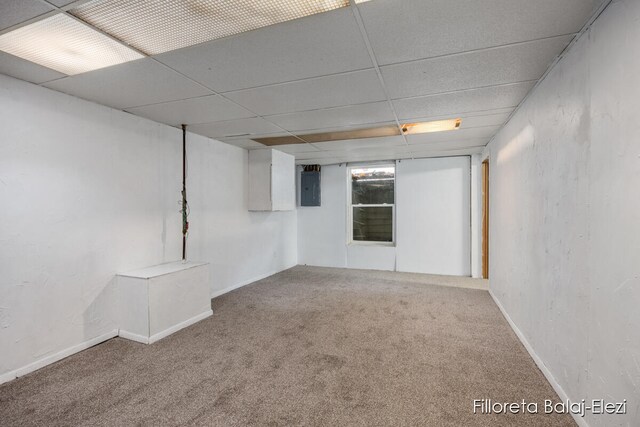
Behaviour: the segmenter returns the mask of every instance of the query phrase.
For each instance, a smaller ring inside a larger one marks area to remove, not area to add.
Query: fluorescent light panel
[[[299,144],[303,144],[307,142],[300,139],[295,136],[282,136],[280,137],[274,137],[254,138],[253,141],[260,143],[267,146],[284,145]]]
[[[73,15],[143,52],[151,55],[165,52],[307,16],[348,6],[350,0],[150,0],[142,1],[120,0],[93,0],[69,11]]]
[[[77,74],[141,58],[142,55],[64,14],[58,14],[7,33],[0,35],[0,50],[27,60],[69,75]]]
[[[443,120],[436,121],[402,124],[402,130],[403,134],[407,135],[437,132],[445,131],[456,130],[460,127],[462,120],[459,118],[455,119]]]
[[[268,146],[277,145],[311,143],[346,140],[361,139],[379,137],[394,136],[401,135],[396,125],[380,127],[343,131],[326,132],[322,133],[300,135],[292,136],[276,137],[254,138],[253,140],[257,142]]]
[[[403,134],[407,135],[416,134],[456,130],[460,127],[462,120],[459,118],[455,119],[405,124],[399,129],[396,125],[379,127],[358,129],[352,130],[327,132],[311,134],[304,134],[292,136],[275,137],[255,138],[253,140],[259,143],[269,146],[276,145],[314,143],[372,138],[395,136]]]

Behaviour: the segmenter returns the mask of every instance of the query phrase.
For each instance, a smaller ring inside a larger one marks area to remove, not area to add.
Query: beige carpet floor
[[[296,267],[212,300],[213,316],[149,346],[117,338],[84,351],[38,371],[0,386],[0,422],[1,426],[42,425],[130,426],[135,425],[285,426],[290,425],[336,426],[544,426],[575,425],[569,415],[473,415],[473,399],[491,399],[502,402],[539,401],[559,398],[533,362],[485,290],[463,288],[467,285],[483,288],[482,282],[433,276],[308,267]]]

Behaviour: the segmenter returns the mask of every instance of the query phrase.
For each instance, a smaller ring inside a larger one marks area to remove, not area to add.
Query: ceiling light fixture
[[[257,142],[268,146],[281,145],[311,143],[345,140],[361,139],[379,137],[395,136],[400,135],[397,125],[390,125],[381,127],[341,131],[327,132],[301,135],[278,137],[254,138],[253,140]]]
[[[164,0],[131,1],[127,0],[92,0],[68,11],[71,14],[133,47],[150,55],[157,54],[296,19],[349,6],[349,0]]]
[[[462,118],[455,119],[403,124],[399,130],[398,125],[390,125],[378,127],[308,134],[304,134],[275,137],[253,138],[253,141],[269,146],[294,144],[313,143],[348,140],[397,136],[402,134],[406,135],[445,131],[456,130],[461,126]]]
[[[461,117],[456,119],[443,120],[435,121],[403,124],[401,128],[403,134],[408,135],[435,132],[458,130],[462,121]]]
[[[72,75],[110,66],[141,58],[143,55],[94,30],[73,18],[63,14],[58,14],[7,33],[0,35],[0,50],[65,74]]]

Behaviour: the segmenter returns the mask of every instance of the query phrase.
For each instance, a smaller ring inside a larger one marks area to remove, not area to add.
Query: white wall
[[[38,366],[83,343],[111,334],[118,326],[114,320],[114,273],[179,259],[181,255],[181,223],[178,204],[181,186],[181,131],[175,129],[4,76],[0,75],[0,299],[0,382],[14,377],[18,368]],[[191,209],[191,224],[188,248],[190,258],[211,263],[211,294],[296,264],[296,212],[263,214],[247,212],[247,151],[202,137],[189,135],[189,161],[188,192]]]
[[[620,0],[612,3],[552,71],[488,147],[490,159],[490,290],[562,390],[573,400],[587,399],[628,400],[628,414],[615,416],[586,416],[585,421],[592,426],[640,425],[640,263],[640,99],[640,57],[636,53],[640,44],[640,1]]]
[[[248,151],[195,135],[190,135],[188,139],[188,171],[187,182],[189,203],[191,210],[187,257],[191,260],[210,262],[210,276],[212,297],[216,295],[297,265],[297,216],[295,210],[279,212],[248,212]]]
[[[298,263],[304,265],[310,265],[330,267],[347,267],[346,224],[346,165],[321,166],[321,207],[298,207]]]
[[[464,276],[471,276],[470,253],[471,223],[470,166],[470,156],[406,160],[398,163],[397,170],[396,191],[397,271]]]
[[[396,167],[396,246],[347,244],[347,167],[343,165],[323,166],[321,172],[321,207],[298,207],[298,263],[309,265],[399,271],[416,271],[435,274],[470,275],[470,169],[469,156],[441,159],[401,160]],[[429,234],[433,229],[424,226],[422,219],[430,216],[432,225],[438,223],[438,233]],[[419,238],[416,233],[422,232]]]

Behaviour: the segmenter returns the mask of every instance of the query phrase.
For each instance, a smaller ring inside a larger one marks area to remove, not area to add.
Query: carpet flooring
[[[478,281],[442,277],[298,266],[212,300],[213,316],[149,346],[116,338],[0,386],[0,424],[4,426],[60,425],[113,426],[145,425],[272,426],[302,425],[319,426],[575,426],[569,415],[482,415],[473,413],[473,400],[485,398],[498,402],[537,402],[558,397],[510,328],[486,290],[466,288],[487,286]]]

